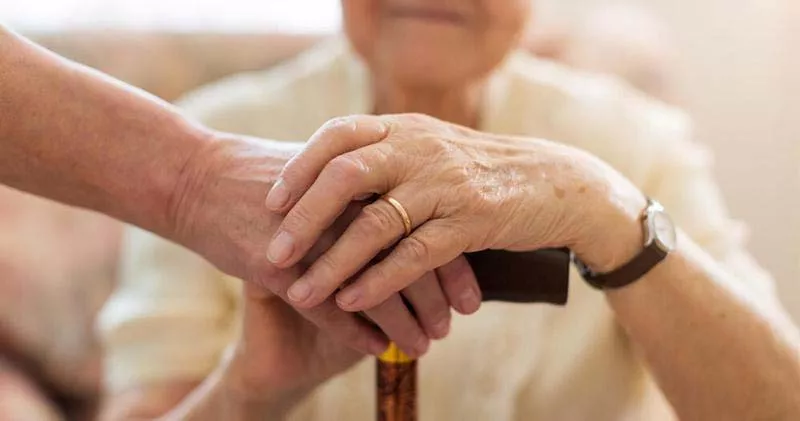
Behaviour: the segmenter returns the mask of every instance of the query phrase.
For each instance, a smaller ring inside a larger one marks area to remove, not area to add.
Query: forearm
[[[608,299],[620,323],[640,350],[660,386],[682,420],[722,419],[800,419],[800,364],[797,332],[780,308],[775,308],[753,299],[752,292],[744,290],[720,265],[683,235],[679,240],[679,248],[641,280],[625,288],[608,293]]]
[[[22,190],[70,204],[97,210],[162,234],[169,230],[168,211],[171,194],[185,164],[192,154],[206,142],[207,134],[183,120],[168,104],[126,85],[57,56],[0,27],[0,182]]]
[[[275,396],[261,396],[257,399],[249,396],[247,392],[240,389],[233,383],[225,367],[220,367],[202,382],[188,381],[176,381],[136,387],[124,392],[113,395],[105,399],[103,411],[99,419],[107,421],[149,420],[172,421],[182,421],[229,420],[233,421],[264,420],[279,420],[284,418],[288,410],[296,403],[297,399],[288,398],[282,399]]]
[[[226,364],[221,366],[213,373],[196,389],[189,395],[173,410],[161,417],[161,421],[214,421],[223,419],[233,421],[259,421],[280,420],[284,419],[287,413],[299,400],[303,394],[295,394],[278,392],[274,393],[266,393],[257,398],[252,396],[252,391],[247,390],[245,385],[238,381],[236,375],[231,366]]]

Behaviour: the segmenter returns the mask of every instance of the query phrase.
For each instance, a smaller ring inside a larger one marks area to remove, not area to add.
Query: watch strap
[[[646,274],[667,256],[668,251],[664,250],[654,241],[647,246],[635,257],[629,262],[617,269],[607,273],[595,273],[582,262],[578,259],[573,257],[573,260],[582,277],[592,286],[599,289],[615,289],[624,287],[636,281]]]

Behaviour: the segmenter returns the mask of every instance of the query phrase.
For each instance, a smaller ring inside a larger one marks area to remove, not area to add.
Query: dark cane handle
[[[498,301],[520,303],[545,303],[563,305],[567,302],[569,289],[570,252],[566,249],[545,249],[531,252],[512,252],[500,250],[488,250],[466,254],[467,259],[472,267],[481,288],[484,301]]]

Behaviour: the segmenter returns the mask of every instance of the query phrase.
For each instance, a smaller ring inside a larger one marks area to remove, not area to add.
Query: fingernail
[[[268,247],[267,257],[272,264],[280,264],[289,258],[293,251],[294,245],[294,240],[291,235],[285,232],[280,232]]]
[[[361,290],[357,288],[353,288],[351,289],[347,289],[337,294],[336,300],[340,308],[347,310],[353,307],[360,298],[361,296]]]
[[[436,337],[440,339],[445,337],[449,333],[450,327],[450,319],[444,319],[433,326],[434,333]]]
[[[304,301],[310,296],[311,292],[311,288],[308,282],[300,280],[296,282],[291,286],[287,292],[288,297],[293,301],[298,303]]]
[[[480,305],[480,303],[477,292],[472,288],[468,288],[465,292],[463,292],[459,299],[460,305],[462,311],[471,312],[475,311]]]
[[[282,180],[278,180],[273,186],[267,196],[266,201],[266,206],[269,210],[276,211],[280,210],[285,206],[289,199],[289,192]]]

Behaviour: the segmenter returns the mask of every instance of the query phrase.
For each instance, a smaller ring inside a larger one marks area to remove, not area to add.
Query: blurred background
[[[733,214],[749,226],[751,251],[778,281],[780,296],[796,320],[800,320],[800,238],[799,157],[796,139],[800,134],[800,3],[795,0],[626,0],[538,0],[537,19],[524,45],[535,53],[579,67],[616,74],[649,93],[687,110],[696,122],[696,137],[708,145],[716,156],[716,173]],[[266,68],[291,56],[339,29],[339,2],[332,0],[0,0],[0,22],[61,54],[100,69],[171,101],[196,86],[239,71]],[[0,190],[0,350],[0,391],[14,383],[19,394],[43,396],[55,405],[41,408],[41,419],[59,419],[58,410],[73,419],[86,419],[96,405],[99,388],[99,351],[92,334],[92,320],[114,283],[119,224],[111,220],[5,190]],[[0,409],[17,403],[2,398]]]

